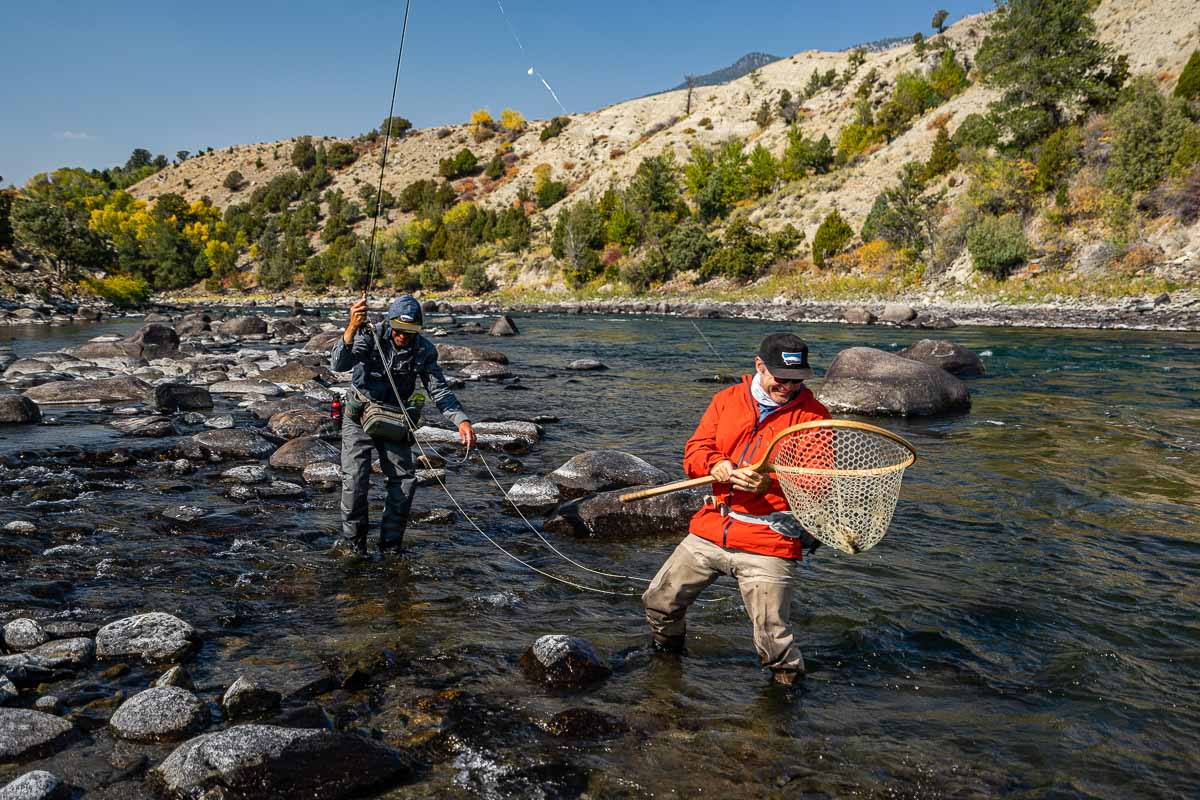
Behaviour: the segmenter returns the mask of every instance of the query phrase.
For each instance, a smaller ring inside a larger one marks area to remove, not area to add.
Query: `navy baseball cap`
[[[808,360],[808,346],[802,339],[790,333],[773,333],[766,336],[761,342],[758,356],[763,362],[773,377],[784,380],[800,380],[812,377],[813,373]]]

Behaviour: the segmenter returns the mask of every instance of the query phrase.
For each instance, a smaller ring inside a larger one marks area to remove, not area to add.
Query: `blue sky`
[[[404,0],[361,0],[352,4],[306,0],[216,0],[206,3],[42,0],[38,3],[1,0],[0,21],[0,185],[21,184],[34,173],[64,166],[99,168],[123,163],[135,146],[166,154],[309,134],[349,136],[375,128],[386,112],[404,8]],[[559,113],[554,101],[527,69],[532,66],[550,83],[569,112],[585,111],[676,85],[686,72],[701,73],[725,66],[750,50],[783,56],[811,48],[836,50],[877,38],[927,31],[934,10],[949,9],[952,21],[991,6],[986,1],[927,3],[863,0],[850,4],[829,2],[709,2],[705,0],[503,1],[504,17],[495,0],[413,0],[396,111],[421,127],[465,120],[473,109],[515,107],[531,120]],[[522,41],[523,53],[506,24],[506,17]]]

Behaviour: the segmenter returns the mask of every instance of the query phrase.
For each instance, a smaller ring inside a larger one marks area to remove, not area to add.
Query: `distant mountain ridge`
[[[745,55],[729,66],[703,75],[692,76],[693,86],[714,86],[736,80],[768,64],[781,60],[781,57],[759,52],[753,52]],[[688,84],[686,80],[682,83],[667,91],[673,91],[687,88]]]

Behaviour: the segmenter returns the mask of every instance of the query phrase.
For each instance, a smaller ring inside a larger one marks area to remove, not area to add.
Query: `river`
[[[67,555],[0,561],[0,622],[28,609],[104,621],[148,610],[171,611],[201,629],[204,644],[189,665],[202,697],[212,701],[241,673],[286,689],[298,687],[365,653],[396,661],[388,679],[360,692],[337,690],[317,698],[341,726],[362,730],[385,724],[420,696],[461,689],[466,719],[445,738],[446,749],[415,782],[381,796],[476,797],[963,797],[1195,797],[1198,787],[1200,651],[1200,334],[961,327],[941,335],[981,353],[989,374],[969,381],[973,404],[969,415],[881,422],[918,448],[889,535],[869,552],[852,557],[823,549],[801,569],[793,619],[810,673],[795,692],[774,687],[758,667],[744,610],[736,599],[696,606],[689,614],[688,654],[679,661],[646,654],[648,636],[637,597],[589,593],[534,575],[493,548],[461,517],[449,526],[413,525],[403,560],[350,565],[325,554],[339,526],[336,494],[316,492],[308,500],[235,503],[220,494],[217,464],[181,478],[147,465],[81,467],[60,453],[45,466],[73,474],[38,490],[6,482],[0,492],[0,522],[28,518],[50,534],[44,545],[80,544]],[[620,448],[679,476],[682,447],[716,387],[701,377],[750,369],[759,338],[783,324],[737,320],[517,315],[520,335],[511,339],[453,338],[506,351],[518,384],[469,383],[458,395],[475,420],[556,415],[540,445],[521,459],[524,474],[544,474],[584,449]],[[501,544],[542,569],[598,588],[635,593],[639,584],[607,580],[570,567],[545,549],[517,517],[503,512],[498,490],[478,467],[451,465],[449,487],[474,520]],[[523,678],[516,661],[537,636],[551,632],[585,636],[606,656],[615,673],[595,689],[571,694],[546,691]],[[65,425],[0,431],[0,460],[13,470],[39,452],[124,446],[95,410],[46,410]],[[138,778],[119,775],[122,748],[98,725],[81,742],[35,765],[128,799],[148,793]],[[613,542],[555,539],[572,558],[599,570],[650,577],[680,537]],[[928,334],[884,327],[792,325],[810,344],[817,373],[844,347],[862,345],[896,350]],[[74,345],[100,333],[133,331],[136,321],[86,327],[0,329],[19,354]],[[579,741],[549,736],[543,722],[560,711],[584,707],[621,719],[629,732]],[[99,667],[76,681],[131,694],[157,673],[140,670],[106,678]],[[181,502],[214,512],[191,526],[162,519],[159,510]],[[414,510],[449,507],[436,486],[420,489]],[[605,371],[573,374],[562,367],[584,357],[604,361]],[[66,595],[38,602],[33,588],[66,581]],[[152,765],[171,747],[140,746]],[[220,410],[249,425],[250,414],[226,403]],[[21,770],[0,765],[0,784]]]

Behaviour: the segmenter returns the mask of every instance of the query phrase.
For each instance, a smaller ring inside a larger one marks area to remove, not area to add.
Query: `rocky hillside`
[[[522,190],[533,187],[535,167],[548,164],[553,177],[569,184],[568,198],[538,215],[552,220],[560,210],[581,197],[598,198],[610,185],[626,183],[643,158],[671,150],[682,164],[694,145],[717,145],[732,135],[780,154],[787,141],[787,126],[778,118],[762,129],[753,118],[762,102],[776,104],[783,89],[796,93],[816,71],[845,71],[851,53],[808,50],[770,63],[735,81],[693,91],[691,112],[685,115],[686,89],[668,92],[574,115],[563,133],[542,143],[539,136],[546,122],[534,122],[511,145],[517,160],[500,179],[468,178],[455,182],[461,197],[495,208],[513,206]],[[837,208],[857,231],[881,188],[894,182],[902,163],[929,158],[938,123],[952,130],[969,114],[984,111],[994,95],[975,81],[969,88],[927,114],[894,140],[880,145],[846,167],[808,181],[802,191],[778,191],[752,206],[751,217],[769,231],[790,223],[812,237],[827,212]],[[1128,57],[1132,74],[1149,73],[1166,85],[1175,80],[1191,52],[1200,44],[1200,5],[1190,0],[1102,0],[1094,14],[1100,37]],[[192,200],[206,195],[220,208],[246,199],[254,188],[293,168],[287,159],[295,140],[234,146],[192,158],[136,185],[131,192],[144,200],[172,191]],[[938,54],[931,48],[922,57],[911,43],[880,52],[868,52],[854,79],[840,89],[827,88],[805,102],[800,112],[805,132],[815,138],[827,133],[836,142],[838,132],[855,118],[855,92],[863,76],[874,69],[885,86],[904,70],[927,69]],[[465,124],[413,131],[392,146],[384,181],[385,188],[397,195],[408,183],[436,176],[439,162],[470,146],[482,165],[495,155],[501,138],[476,144]],[[375,185],[382,141],[352,141],[360,156],[354,164],[335,172],[332,187],[356,197],[363,184]],[[943,33],[960,55],[971,61],[986,32],[986,14],[957,21]],[[1186,230],[1162,231],[1159,242],[1168,259],[1194,259],[1200,252],[1200,225]],[[246,177],[248,184],[234,193],[223,186],[224,178],[235,169]],[[964,187],[959,175],[942,178],[951,198]],[[406,216],[393,209],[388,222],[401,222]],[[361,234],[370,227],[367,219],[356,226]]]

